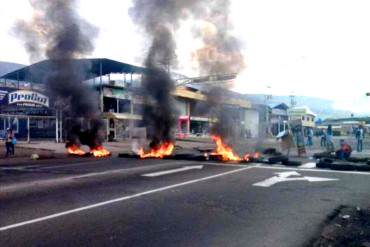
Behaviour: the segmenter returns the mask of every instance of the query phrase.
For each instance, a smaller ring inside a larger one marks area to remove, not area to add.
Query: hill
[[[4,62],[0,61],[0,76],[4,75],[8,73],[21,68],[26,66],[27,65],[17,64],[18,63]]]
[[[331,118],[342,118],[351,116],[351,112],[335,109],[333,106],[334,102],[330,100],[315,97],[299,96],[295,96],[294,99],[297,106],[308,106],[313,112],[317,114],[317,117],[322,119]],[[267,102],[269,106],[274,106],[283,102],[290,106],[291,104],[291,100],[290,96],[277,96],[273,95]],[[265,95],[259,94],[247,94],[244,96],[253,103],[258,104],[263,104],[266,102]]]

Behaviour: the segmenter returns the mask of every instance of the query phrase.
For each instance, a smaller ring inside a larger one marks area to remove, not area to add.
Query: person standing
[[[357,152],[362,152],[363,148],[364,131],[363,127],[361,126],[363,125],[360,125],[357,130],[356,132],[357,148]]]
[[[6,139],[6,157],[8,157],[10,155],[14,155],[14,142],[13,144],[14,135],[12,129],[8,128],[7,130]]]
[[[322,147],[326,147],[326,134],[324,130],[321,131],[321,135],[320,146]]]
[[[307,146],[313,146],[313,137],[314,135],[313,130],[312,128],[308,128],[307,135]]]
[[[329,124],[326,132],[326,137],[327,149],[329,152],[333,152],[334,150],[333,134],[332,125]]]

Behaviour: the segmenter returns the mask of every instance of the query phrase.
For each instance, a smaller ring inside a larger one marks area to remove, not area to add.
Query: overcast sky
[[[236,88],[238,92],[251,93],[263,93],[285,95],[290,94],[321,97],[334,100],[336,108],[359,113],[370,112],[370,99],[364,96],[370,89],[370,1],[366,0],[233,0],[233,6],[230,15],[235,27],[234,32],[244,43],[243,50],[248,68],[238,77]],[[90,57],[105,57],[129,63],[141,64],[147,46],[144,36],[132,22],[127,13],[131,0],[80,0],[79,11],[81,15],[100,29],[95,51]],[[12,35],[11,29],[16,19],[26,19],[31,17],[32,10],[27,0],[0,0],[0,61],[8,61],[26,64],[30,63],[21,41]],[[190,62],[190,52],[194,44],[189,29],[192,23],[184,23],[183,27],[178,33],[178,56],[180,64],[179,70],[186,75],[194,75]]]

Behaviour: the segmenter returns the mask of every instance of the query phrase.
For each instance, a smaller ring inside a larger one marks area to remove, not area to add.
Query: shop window
[[[120,99],[119,102],[119,112],[122,113],[130,113],[131,111],[131,102],[130,100],[126,100]]]
[[[116,113],[117,111],[117,100],[116,98],[104,97],[103,100],[104,112],[112,112]]]

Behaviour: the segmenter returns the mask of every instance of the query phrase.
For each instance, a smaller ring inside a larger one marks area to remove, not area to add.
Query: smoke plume
[[[207,8],[204,12],[202,25],[195,27],[194,36],[201,39],[204,45],[195,52],[194,57],[199,65],[199,71],[200,75],[236,74],[242,71],[245,67],[244,58],[242,52],[242,43],[233,33],[233,27],[229,17],[230,9],[230,0],[214,0],[209,3]]]
[[[47,94],[55,101],[57,109],[61,109],[72,121],[68,135],[69,142],[77,144],[82,143],[93,147],[101,142],[102,138],[98,130],[102,126],[101,122],[97,120],[98,104],[98,97],[88,88],[81,83],[84,81],[86,72],[89,68],[89,64],[79,63],[75,60],[92,53],[94,49],[93,40],[97,35],[98,30],[79,16],[76,10],[76,0],[31,0],[31,4],[34,12],[33,18],[30,22],[22,21],[18,21],[15,26],[14,31],[23,41],[33,63],[35,59],[48,58],[48,72],[43,82],[46,86]],[[89,130],[83,131],[82,121],[76,119],[80,117],[94,120],[87,124]],[[93,135],[87,143],[79,136],[88,132]]]
[[[154,148],[162,142],[168,142],[172,140],[171,131],[172,128],[175,123],[174,108],[173,109],[174,102],[171,93],[174,89],[174,83],[165,68],[171,65],[173,58],[174,45],[175,45],[170,32],[167,28],[161,28],[153,39],[153,41],[147,58],[145,64],[148,70],[143,79],[142,83],[145,101],[145,104],[143,112],[143,119],[147,126],[148,135],[151,140],[150,146]]]
[[[143,119],[148,131],[148,135],[151,140],[150,146],[153,148],[157,147],[161,142],[167,142],[173,139],[171,131],[175,123],[175,111],[173,99],[171,93],[174,89],[175,85],[168,70],[176,64],[175,54],[176,46],[174,36],[174,32],[179,26],[179,20],[188,16],[188,12],[192,7],[196,6],[197,0],[182,1],[180,0],[135,0],[134,5],[129,11],[132,18],[137,24],[141,26],[151,40],[151,43],[145,63],[145,65],[148,70],[143,79],[142,84],[145,102],[143,112]]]
[[[242,51],[242,43],[233,33],[233,28],[229,17],[230,9],[230,0],[214,0],[208,5],[208,9],[204,13],[203,24],[199,27],[195,29],[194,36],[202,39],[203,43],[202,47],[196,51],[193,57],[198,63],[200,75],[214,75],[237,74],[241,72],[246,67]],[[222,137],[222,139],[230,143],[234,141],[241,135],[240,120],[240,116],[238,109],[226,104],[227,100],[233,97],[227,90],[230,85],[225,84],[217,87],[215,86],[206,91],[207,100],[206,104],[209,110],[208,114],[218,121],[212,124],[211,133]]]
[[[195,52],[194,57],[198,62],[200,74],[220,74],[239,73],[244,67],[244,60],[241,52],[240,42],[230,33],[231,25],[228,18],[230,4],[230,0],[206,0],[202,1],[196,0],[134,0],[134,5],[129,11],[131,16],[135,23],[141,26],[151,40],[151,44],[145,64],[149,71],[145,76],[143,82],[143,88],[145,93],[146,103],[144,111],[144,121],[153,144],[156,145],[162,141],[166,141],[171,138],[171,130],[175,123],[173,106],[171,92],[174,88],[174,84],[168,72],[169,68],[176,64],[175,53],[176,46],[175,41],[174,34],[180,25],[180,21],[192,18],[195,20],[201,20],[207,25],[201,28],[195,28],[193,34],[195,38],[200,38],[203,42],[204,46]],[[222,108],[220,102],[219,93],[208,96],[210,103],[215,101],[216,108],[212,105],[211,110],[217,114],[219,124],[226,125],[223,121],[224,115],[220,113]],[[217,132],[225,127],[221,126],[216,128]]]

